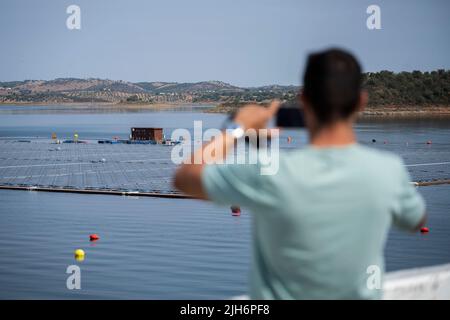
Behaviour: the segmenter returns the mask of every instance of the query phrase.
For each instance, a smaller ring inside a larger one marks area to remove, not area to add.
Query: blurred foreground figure
[[[367,93],[361,89],[362,77],[360,65],[352,55],[341,50],[334,49],[309,55],[303,81],[303,91],[299,94],[309,135],[309,146],[304,149],[280,154],[279,170],[273,175],[261,175],[260,164],[232,165],[207,164],[211,160],[204,156],[202,164],[182,164],[175,174],[175,186],[182,191],[193,196],[226,205],[237,203],[253,211],[253,249],[250,296],[255,299],[376,299],[381,297],[381,280],[372,277],[382,276],[384,269],[383,250],[389,227],[393,224],[405,230],[418,231],[423,226],[425,218],[425,206],[422,198],[411,184],[409,176],[401,160],[398,156],[359,145],[356,141],[353,125],[358,112],[364,108],[368,100]],[[225,132],[211,143],[196,151],[202,154],[205,148],[209,149],[207,154],[211,154],[211,148],[217,152],[230,150],[244,130],[265,128],[268,121],[277,113],[278,104],[274,102],[268,108],[252,105],[242,107],[236,115],[232,133]]]

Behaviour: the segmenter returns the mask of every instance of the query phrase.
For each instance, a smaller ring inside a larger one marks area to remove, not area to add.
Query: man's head
[[[303,81],[303,90],[301,96],[302,103],[304,107],[307,122],[309,127],[319,128],[331,125],[336,122],[352,120],[357,112],[363,108],[367,101],[367,93],[361,90],[362,82],[362,77],[361,68],[357,60],[351,54],[339,49],[331,49],[321,52],[311,54],[308,59]]]

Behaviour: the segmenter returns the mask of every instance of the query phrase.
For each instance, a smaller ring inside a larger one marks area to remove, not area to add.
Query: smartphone
[[[282,128],[301,128],[305,127],[304,117],[303,113],[302,108],[298,102],[284,102],[280,107],[277,113],[276,118],[276,126]]]

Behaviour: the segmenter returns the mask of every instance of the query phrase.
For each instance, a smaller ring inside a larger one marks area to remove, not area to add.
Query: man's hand
[[[268,108],[264,107],[254,104],[250,104],[243,107],[239,109],[234,119],[236,123],[243,127],[244,130],[249,129],[263,129],[267,127],[267,124],[270,119],[275,116],[280,106],[280,101],[273,101]]]
[[[211,145],[214,149],[208,151],[214,151],[219,153],[221,157],[225,157],[227,152],[235,144],[234,137],[223,132],[221,135],[195,152],[200,154],[198,159],[202,159],[201,163],[195,164],[195,154],[191,155],[190,161],[179,166],[175,174],[174,180],[174,184],[176,188],[191,196],[202,199],[207,199],[207,195],[203,187],[201,178],[205,163],[204,150]],[[266,128],[268,121],[276,114],[281,102],[273,101],[268,108],[256,105],[248,105],[240,108],[234,119],[235,122],[242,126],[244,130],[251,129],[257,130]]]

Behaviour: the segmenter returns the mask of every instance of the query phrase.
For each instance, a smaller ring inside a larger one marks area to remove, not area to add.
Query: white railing
[[[384,288],[384,295],[383,299],[388,300],[396,300],[400,299],[405,300],[436,300],[450,300],[450,264],[422,268],[403,270],[387,273],[385,277]]]
[[[396,271],[387,273],[385,277],[383,292],[384,292],[383,299],[386,300],[450,300],[450,264],[446,264],[436,266]],[[232,297],[233,300],[247,300],[250,298],[246,295]]]

